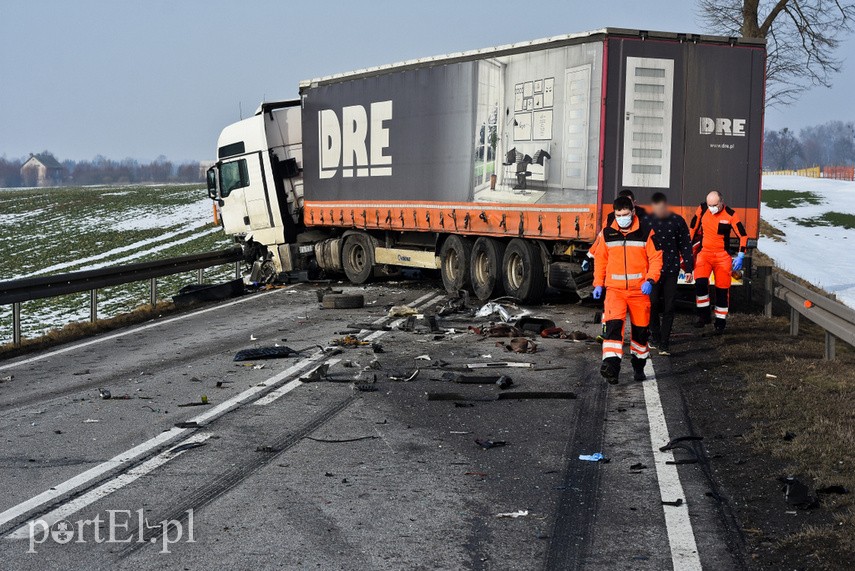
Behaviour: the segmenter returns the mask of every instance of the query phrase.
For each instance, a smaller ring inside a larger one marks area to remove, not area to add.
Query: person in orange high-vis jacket
[[[696,304],[698,319],[695,326],[699,328],[710,323],[710,274],[715,276],[715,303],[714,307],[715,325],[715,333],[719,334],[724,331],[729,309],[729,292],[732,272],[741,270],[747,246],[747,234],[743,225],[735,211],[724,204],[723,197],[719,191],[711,191],[698,209],[690,224],[693,244],[700,247],[696,257],[694,272],[696,284]],[[728,250],[731,232],[739,238],[739,249],[736,257],[732,258]]]
[[[651,308],[650,294],[654,285],[659,279],[662,267],[662,253],[653,242],[653,231],[646,225],[641,225],[634,211],[633,203],[627,197],[619,197],[614,202],[615,220],[600,233],[594,267],[593,298],[600,299],[605,288],[604,318],[605,330],[602,352],[603,362],[600,373],[611,384],[617,384],[622,356],[625,321],[628,314],[631,325],[631,336],[630,351],[635,380],[645,380],[644,368],[649,357],[648,339]]]

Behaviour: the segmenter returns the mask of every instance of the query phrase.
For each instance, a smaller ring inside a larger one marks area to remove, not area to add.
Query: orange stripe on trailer
[[[456,203],[396,201],[306,201],[303,218],[307,227],[320,226],[350,228],[369,230],[432,232],[468,235],[506,237],[524,237],[532,239],[576,239],[592,241],[596,234],[596,204],[578,205],[544,204],[540,205],[499,203]]]

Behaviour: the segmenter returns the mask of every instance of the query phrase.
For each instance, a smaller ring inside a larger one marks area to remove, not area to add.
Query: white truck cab
[[[292,270],[293,253],[290,246],[302,228],[301,213],[303,204],[301,116],[300,100],[262,103],[253,116],[227,126],[220,134],[217,145],[217,163],[207,171],[208,195],[219,203],[222,228],[244,246],[248,262],[254,263],[252,281],[261,281],[276,273]]]

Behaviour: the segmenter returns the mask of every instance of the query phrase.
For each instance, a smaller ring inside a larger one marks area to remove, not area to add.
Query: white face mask
[[[620,216],[616,216],[615,219],[620,228],[628,228],[632,223],[633,217],[631,213],[630,215]]]
[[[720,208],[720,206],[710,206],[708,207],[711,214],[716,214],[719,212]]]

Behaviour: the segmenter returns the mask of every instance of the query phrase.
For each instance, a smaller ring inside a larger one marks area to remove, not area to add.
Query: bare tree
[[[844,0],[700,0],[700,16],[705,25],[714,33],[730,36],[765,38],[767,42],[767,103],[773,106],[792,103],[804,91],[814,85],[830,87],[832,76],[840,71],[842,60],[835,55],[842,38],[853,29],[855,18],[855,2]]]

